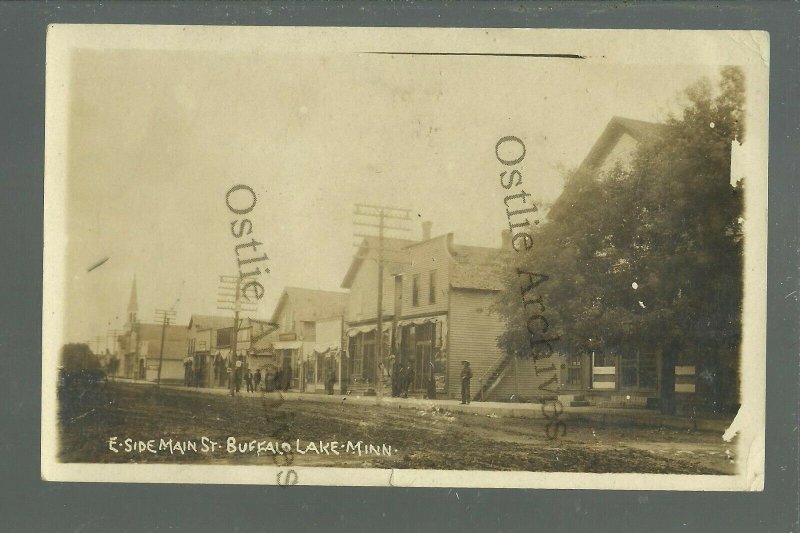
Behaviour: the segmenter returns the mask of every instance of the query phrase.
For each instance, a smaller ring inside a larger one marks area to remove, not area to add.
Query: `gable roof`
[[[450,279],[450,283],[453,288],[461,288],[498,291],[504,289],[501,269],[510,252],[503,249],[473,246],[453,245],[451,251],[454,261]]]
[[[613,116],[602,133],[598,138],[579,167],[580,171],[600,167],[624,134],[628,134],[640,143],[655,140],[671,127],[665,124],[642,121],[623,117]]]
[[[273,342],[279,340],[278,332],[277,328],[267,333],[253,338],[251,344],[251,349],[256,351],[260,351],[271,350]]]
[[[231,317],[210,315],[201,315],[193,314],[187,327],[187,329],[191,329],[193,325],[198,327],[196,329],[203,330],[211,329],[215,330],[228,328],[233,326],[233,318]]]
[[[287,300],[291,301],[296,320],[309,321],[343,315],[350,295],[344,292],[327,291],[294,287],[285,287],[273,313],[271,321],[279,324],[279,315]]]
[[[358,270],[366,259],[377,259],[378,255],[378,250],[379,238],[374,236],[364,238],[358,249],[341,285],[342,288],[350,289]],[[387,237],[383,238],[385,255],[384,258],[384,263],[386,270],[389,274],[397,274],[402,270],[403,264],[401,257],[405,257],[404,248],[417,242],[413,240]]]

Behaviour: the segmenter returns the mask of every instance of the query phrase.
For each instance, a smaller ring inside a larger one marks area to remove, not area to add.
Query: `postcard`
[[[769,36],[765,32],[727,31],[84,25],[50,25],[47,46],[43,332],[42,477],[49,481],[654,490],[762,490],[764,483],[766,271]]]

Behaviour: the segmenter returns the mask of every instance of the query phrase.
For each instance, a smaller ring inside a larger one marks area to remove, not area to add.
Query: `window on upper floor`
[[[412,278],[412,306],[415,307],[419,306],[419,275],[415,274]]]
[[[218,330],[217,335],[217,347],[226,347],[231,345],[232,328],[226,328]]]
[[[429,303],[432,304],[436,303],[436,280],[437,270],[432,270],[429,275]]]

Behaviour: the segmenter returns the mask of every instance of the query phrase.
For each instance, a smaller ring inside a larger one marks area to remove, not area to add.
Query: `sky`
[[[230,223],[241,217],[228,211],[224,195],[233,185],[244,184],[255,190],[258,200],[250,215],[254,236],[268,255],[269,276],[260,276],[266,292],[255,316],[269,317],[284,285],[338,291],[354,253],[353,203],[381,204],[412,209],[411,236],[419,238],[421,220],[432,220],[434,236],[453,231],[456,244],[499,246],[501,230],[507,225],[495,146],[499,138],[513,134],[524,141],[528,153],[521,165],[524,188],[540,201],[553,201],[561,191],[565,170],[577,166],[614,115],[657,122],[681,108],[680,94],[689,84],[716,73],[707,67],[590,64],[560,59],[414,56],[320,53],[291,57],[279,53],[121,50],[78,50],[72,56],[68,124],[66,341],[84,341],[124,326],[132,279],[137,277],[139,321],[154,322],[155,309],[175,307],[178,323],[187,324],[192,314],[226,314],[216,309],[218,275],[236,273],[235,245],[243,242],[231,236]],[[107,256],[109,261],[89,272],[89,268]]]

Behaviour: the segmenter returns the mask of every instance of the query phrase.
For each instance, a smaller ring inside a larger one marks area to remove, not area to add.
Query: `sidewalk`
[[[379,405],[387,408],[414,409],[421,411],[430,411],[438,408],[455,413],[464,413],[478,416],[544,419],[541,404],[529,403],[487,402],[473,402],[463,406],[458,400],[444,399],[397,398],[389,396],[381,399],[375,396],[359,396],[351,395],[291,392],[263,392],[249,393],[242,391],[237,395],[243,398],[259,399],[266,394],[270,398],[282,397],[286,401],[300,401],[312,403],[340,403],[362,405]],[[692,419],[688,417],[665,415],[653,410],[630,408],[614,408],[590,406],[584,407],[571,407],[565,402],[563,412],[558,419],[566,421],[580,421],[598,424],[612,424],[651,427],[666,427],[680,429],[716,432],[723,433],[733,420],[725,419]],[[197,388],[178,385],[162,385],[163,388],[219,395],[229,395],[229,390],[225,388]],[[137,381],[124,378],[115,378],[117,382],[154,386],[153,382]]]

